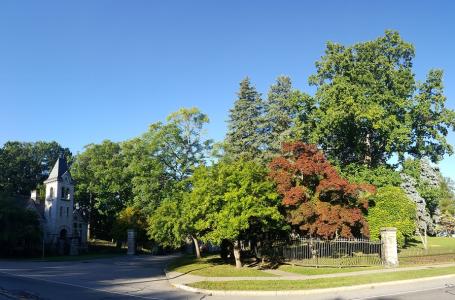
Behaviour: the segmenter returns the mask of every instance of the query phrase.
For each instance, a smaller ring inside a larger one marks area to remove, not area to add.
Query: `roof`
[[[15,197],[18,204],[22,207],[26,209],[29,209],[36,212],[42,220],[43,218],[44,220],[44,204],[42,203],[38,203],[36,202],[28,196],[17,196]]]
[[[55,164],[46,181],[53,181],[57,180],[58,181],[62,180],[62,176],[66,173],[70,174],[69,173],[68,165],[66,160],[64,156],[62,154],[57,160]]]

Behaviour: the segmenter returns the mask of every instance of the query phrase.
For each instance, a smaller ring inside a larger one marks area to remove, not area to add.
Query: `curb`
[[[275,296],[298,295],[309,295],[327,293],[331,293],[356,290],[365,288],[372,289],[380,287],[410,283],[420,282],[434,280],[438,279],[455,278],[455,274],[451,274],[449,275],[437,276],[403,280],[399,280],[387,282],[383,282],[350,286],[317,289],[299,290],[289,290],[267,291],[256,291],[242,290],[238,291],[234,290],[209,290],[196,288],[181,284],[177,284],[171,283],[172,286],[190,292],[203,294],[217,296],[237,296],[241,295],[254,296]]]

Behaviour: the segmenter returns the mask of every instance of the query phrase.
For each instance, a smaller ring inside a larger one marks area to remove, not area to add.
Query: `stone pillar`
[[[79,240],[77,238],[73,238],[71,239],[70,250],[70,255],[75,256],[75,255],[79,255]]]
[[[383,262],[386,267],[396,267],[399,265],[397,247],[396,228],[392,227],[381,228],[382,255]]]
[[[135,255],[136,253],[136,233],[135,229],[128,229],[128,236],[127,243],[128,247],[127,254],[130,255]]]

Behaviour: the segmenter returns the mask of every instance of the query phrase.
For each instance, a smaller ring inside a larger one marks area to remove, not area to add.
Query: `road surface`
[[[316,300],[329,299],[341,300],[346,299],[419,300],[427,299],[448,300],[455,300],[455,279],[441,279],[415,284],[401,284],[386,288],[366,289],[327,294],[300,296],[270,297],[248,296],[214,296],[190,293],[176,289],[169,284],[163,272],[166,263],[174,257],[170,256],[165,257],[149,256],[139,256],[137,257],[122,257],[70,262],[11,261],[0,261],[0,299],[10,299],[6,295],[13,296],[22,299],[38,300],[51,299],[65,300],[126,299],[186,300],[203,299],[207,300],[250,299],[266,300],[275,299],[312,299]]]

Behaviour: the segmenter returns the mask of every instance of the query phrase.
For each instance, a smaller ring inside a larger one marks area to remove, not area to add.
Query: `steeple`
[[[49,176],[45,182],[49,181],[53,181],[55,180],[60,181],[62,180],[62,176],[67,172],[68,172],[68,167],[67,162],[64,156],[61,154],[57,160],[52,170],[49,175]]]

